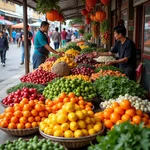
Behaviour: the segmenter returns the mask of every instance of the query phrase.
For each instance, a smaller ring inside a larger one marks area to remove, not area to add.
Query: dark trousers
[[[54,42],[54,46],[55,50],[59,48],[59,42]]]
[[[37,69],[41,64],[45,62],[46,58],[46,56],[44,56],[34,53],[32,58],[33,60],[33,69]]]
[[[4,51],[0,51],[1,61],[3,63],[5,63],[6,55],[6,50],[2,50]]]
[[[15,45],[16,38],[13,38],[13,42]]]

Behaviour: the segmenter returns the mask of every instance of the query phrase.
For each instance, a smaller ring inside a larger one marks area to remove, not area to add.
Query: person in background
[[[76,36],[74,32],[71,37],[71,41],[74,42],[76,40]]]
[[[52,39],[54,43],[54,46],[55,50],[58,49],[61,42],[61,36],[59,32],[58,31],[58,26],[57,28],[56,26],[55,31],[52,35]]]
[[[108,63],[108,65],[110,65],[119,64],[119,68],[123,70],[125,74],[130,78],[128,79],[135,80],[136,60],[136,49],[135,45],[133,41],[126,37],[126,28],[123,26],[116,26],[114,29],[114,36],[117,41],[114,46],[110,51],[111,52],[103,52],[105,53],[99,52],[92,52],[89,56],[95,57],[104,56],[111,56],[115,53],[118,53],[119,57],[119,59]]]
[[[65,29],[64,27],[62,33],[61,31],[61,36],[62,46],[65,46],[66,45],[66,41],[67,33],[65,30]]]
[[[16,34],[16,37],[17,45],[20,37],[20,33],[21,34],[18,30]]]
[[[70,30],[68,30],[66,39],[68,43],[69,41],[70,43],[71,39],[72,34]]]
[[[4,68],[5,66],[5,62],[6,58],[5,60],[6,52],[8,49],[9,49],[7,37],[5,37],[3,31],[0,31],[0,53],[1,59],[1,63],[3,66]]]
[[[16,38],[16,31],[14,29],[12,32],[13,43],[15,44]]]
[[[79,36],[79,34],[77,30],[75,30],[75,32],[74,32],[77,39]]]
[[[22,42],[22,48],[21,46],[22,50],[21,61],[20,65],[23,65],[24,63],[25,54],[24,45],[24,32],[21,32],[18,44],[19,47],[21,42]],[[29,48],[28,46],[29,54],[29,59],[30,61],[30,57],[31,45],[31,41],[33,36],[31,32],[29,30],[29,25],[27,25],[28,29],[28,44]]]
[[[63,54],[63,53],[55,51],[52,47],[49,46],[48,39],[46,35],[46,34],[48,31],[49,27],[49,23],[47,21],[43,21],[41,24],[39,31],[36,34],[34,40],[34,52],[32,60],[33,58],[33,69],[34,69],[38,68],[40,64],[44,63],[46,59],[48,56],[49,52],[51,52],[57,55],[62,56]]]

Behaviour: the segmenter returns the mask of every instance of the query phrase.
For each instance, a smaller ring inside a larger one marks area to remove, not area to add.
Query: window
[[[144,40],[144,53],[150,55],[150,4],[145,6],[144,15],[145,13],[144,20],[144,37],[143,42]]]
[[[124,25],[127,30],[128,20],[128,14],[127,9],[126,9],[122,11],[121,14],[121,18],[124,22]]]

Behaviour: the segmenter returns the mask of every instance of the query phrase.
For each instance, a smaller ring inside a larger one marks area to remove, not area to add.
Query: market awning
[[[23,23],[17,23],[19,24],[12,25],[11,28],[23,28]]]
[[[0,19],[0,24],[7,25],[13,25],[13,23],[11,21]]]
[[[29,25],[32,27],[40,27],[41,23],[42,22],[36,22],[34,23]]]

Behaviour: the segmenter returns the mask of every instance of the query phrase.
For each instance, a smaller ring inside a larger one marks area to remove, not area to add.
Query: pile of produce
[[[140,124],[142,122],[145,124],[143,125],[150,127],[150,120],[149,116],[145,113],[144,113],[139,109],[137,109],[130,104],[132,103],[128,100],[122,100],[120,103],[120,104],[116,102],[113,103],[110,108],[105,109],[103,112],[98,112],[100,113],[95,114],[100,120],[104,122],[105,127],[109,129],[112,129],[115,124],[119,124],[124,122],[129,121],[133,124]]]
[[[6,141],[6,143],[1,145],[0,146],[0,150],[25,150],[25,149],[28,150],[39,150],[37,149],[44,150],[48,150],[46,149],[55,150],[65,150],[65,148],[61,145],[58,143],[53,143],[51,140],[47,139],[39,139],[37,138],[39,137],[35,136],[28,141],[21,138],[19,138],[19,139],[12,142],[10,141]]]
[[[122,76],[122,77],[126,76],[126,75],[119,72],[119,71],[105,70],[100,70],[99,72],[95,73],[94,73],[91,75],[91,79],[95,81],[95,80],[101,76],[118,76],[116,77]]]
[[[70,68],[73,68],[77,66],[77,65],[73,58],[67,57],[69,56],[63,56],[65,57],[61,57],[56,60],[58,61],[55,61],[54,65],[60,62],[64,62],[67,63]]]
[[[95,68],[102,67],[102,66],[106,66],[106,65],[101,63],[98,63],[94,64]]]
[[[64,78],[71,79],[77,79],[75,78],[81,79],[88,82],[91,82],[91,80],[89,76],[80,74],[78,75],[73,75],[67,76]]]
[[[86,43],[86,44],[88,47],[95,48],[97,47],[97,44],[89,42]]]
[[[88,146],[88,150],[149,150],[150,148],[150,128],[143,128],[143,125],[133,125],[128,122],[127,122],[125,123],[124,123],[114,127],[113,130],[109,131],[106,136],[99,137],[97,138],[98,144],[94,145],[91,145],[89,148]]]
[[[148,113],[146,112],[150,112],[150,101],[146,99],[144,100],[136,96],[132,96],[128,94],[123,95],[125,96],[119,95],[120,96],[116,99],[110,99],[109,101],[101,102],[101,107],[105,109],[105,108],[109,108],[112,104],[112,103],[116,101],[116,102],[120,103],[122,100],[126,99],[130,101],[132,106],[133,106],[137,109],[143,110],[141,111]]]
[[[120,69],[114,66],[108,65],[105,65],[101,66],[98,67],[98,65],[95,70],[95,72],[99,72],[101,70],[107,70],[118,71],[122,73],[123,73],[123,70]]]
[[[90,48],[86,45],[80,45],[80,47],[82,51],[81,52],[85,49]]]
[[[96,89],[96,87],[95,89],[91,82],[85,82],[84,80],[80,79],[76,79],[72,80],[72,79],[61,78],[61,79],[54,80],[53,82],[49,83],[47,87],[44,90],[43,95],[47,98],[48,98],[52,100],[56,97],[58,97],[59,94],[63,92],[66,92],[68,94],[70,92],[74,92],[76,96],[81,96],[85,99],[83,100],[90,100],[95,97],[97,96]]]
[[[36,89],[38,93],[42,93],[44,90],[44,86],[39,84],[29,83],[19,83],[19,84],[9,88],[8,90],[7,88],[7,92],[6,90],[7,94],[13,93],[11,92],[15,92],[20,89],[21,91],[21,89],[26,87],[27,88],[35,88]]]
[[[96,21],[92,22],[91,30],[92,32],[92,37],[97,38],[99,34],[99,22],[94,22]]]
[[[76,50],[72,49],[70,49],[66,51],[65,54],[68,55],[72,55],[74,57],[78,55],[79,55],[80,52]]]
[[[76,43],[70,42],[72,43],[70,43],[66,46],[65,51],[70,50],[68,49],[73,49],[78,51],[82,51],[81,50],[80,46],[77,46]]]
[[[46,71],[41,68],[39,69],[38,69],[33,72],[27,74],[20,78],[21,82],[26,82],[38,84],[46,84],[56,78],[58,76],[56,74]]]
[[[45,98],[42,94],[38,94],[38,93],[37,89],[33,88],[27,88],[25,87],[23,88],[11,93],[6,97],[2,100],[2,103],[8,106],[14,106],[14,104],[19,103],[20,103],[23,98],[28,98],[30,100],[38,99],[40,101],[44,101],[45,99]]]
[[[111,56],[99,56],[98,58],[94,58],[94,60],[96,60],[98,62],[106,63],[109,62],[117,60],[113,57]]]
[[[147,91],[146,91],[140,87],[140,84],[138,84],[132,80],[130,80],[126,77],[123,77],[119,76],[121,77],[111,76],[103,76],[105,77],[100,77],[93,83],[95,87],[96,88],[99,95],[100,96],[105,99],[108,100],[111,98],[118,98],[120,94],[121,95],[125,95],[127,93],[130,95],[135,96],[142,97],[140,98],[145,98],[145,97],[147,93]]]
[[[53,56],[49,58],[47,58],[45,62],[48,62],[46,61],[50,62],[54,62],[58,59],[57,58]]]
[[[88,47],[88,48],[81,49],[83,50],[79,53],[82,54],[86,53],[90,53],[94,51],[95,51],[96,48],[92,48]]]
[[[50,72],[52,67],[54,63],[54,61],[47,61],[43,63],[38,67],[40,69],[41,68],[46,71]]]
[[[0,127],[4,128],[13,129],[18,129],[33,128],[37,127],[41,121],[48,117],[48,111],[46,111],[44,103],[42,101],[34,100],[30,100],[30,101],[26,98],[24,98],[19,104],[15,104],[13,107],[9,107],[5,109],[4,113],[0,114]]]
[[[88,57],[88,54],[82,54],[77,56],[76,55],[75,62],[78,63],[89,64],[93,65],[97,62],[91,58]]]
[[[52,101],[53,100],[48,99],[45,101],[46,107],[45,105],[47,112],[48,110],[49,114],[51,113],[55,113],[59,110],[62,109],[63,105],[68,102],[74,102],[78,105],[79,105],[80,108],[87,110],[92,110],[93,108],[93,104],[90,102],[88,102],[84,101],[83,97],[79,96],[81,97],[76,97],[74,93],[72,92],[70,92],[67,96],[67,94],[63,92],[64,93],[62,93],[56,98]]]
[[[74,75],[81,74],[82,75],[91,76],[91,75],[94,71],[90,68],[83,66],[79,68],[75,68],[71,69],[71,73]]]
[[[90,110],[88,111],[84,109],[81,109],[78,105],[73,102],[69,102],[65,104],[62,109],[59,110],[56,114],[52,113],[46,119],[40,123],[40,128],[44,133],[57,137],[74,138],[72,137],[77,138],[85,136],[93,135],[99,132],[103,129],[103,125],[100,122],[96,116],[94,116],[94,112]]]

